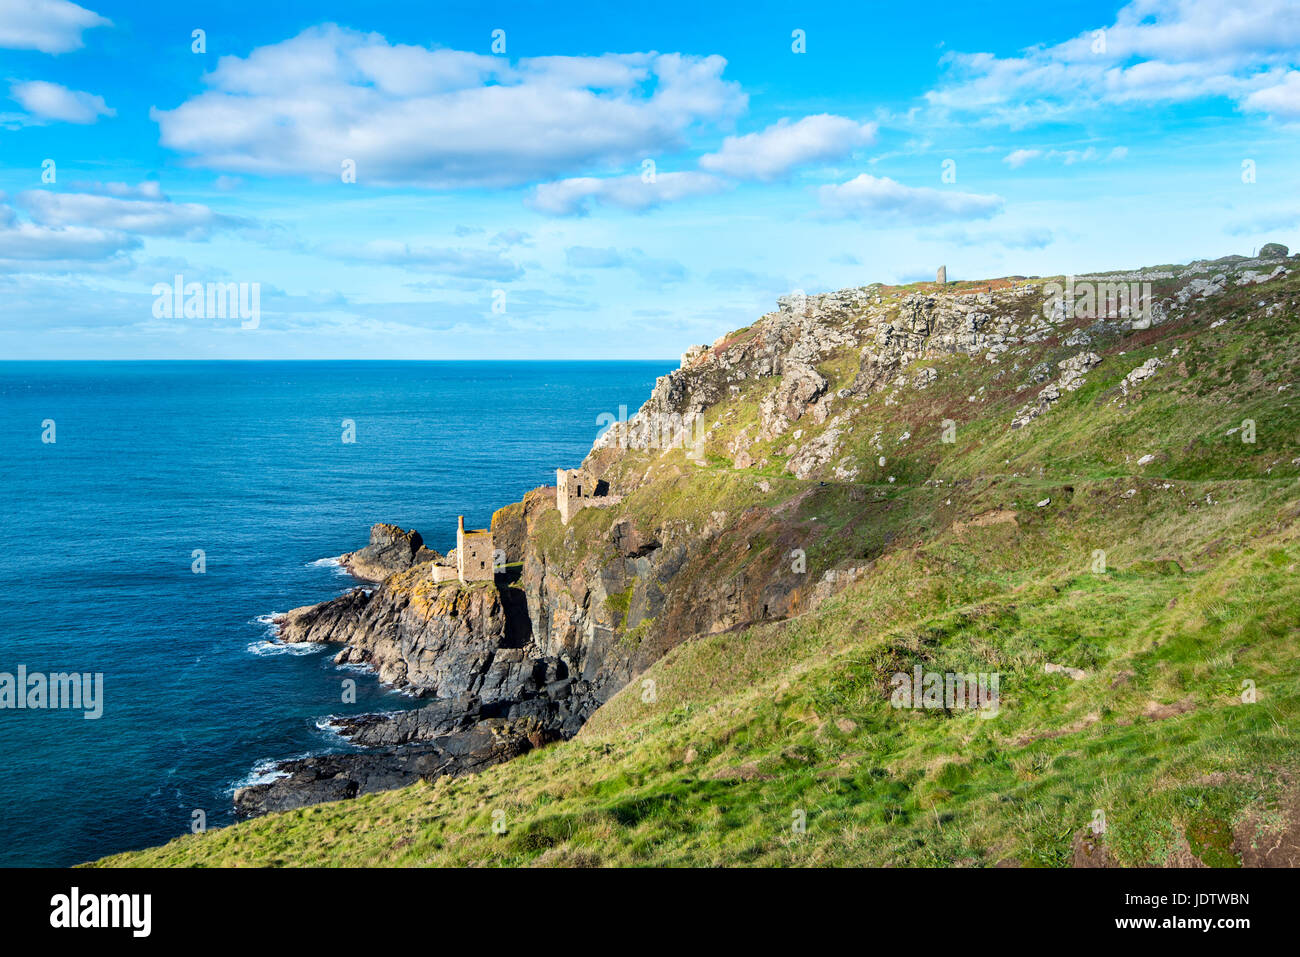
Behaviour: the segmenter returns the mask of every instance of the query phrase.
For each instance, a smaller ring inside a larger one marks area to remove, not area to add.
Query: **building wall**
[[[556,501],[563,524],[567,525],[573,513],[590,503],[595,491],[595,481],[582,469],[557,469],[557,490]]]
[[[457,571],[462,582],[490,580],[494,580],[494,554],[492,534],[490,530],[466,531],[458,528],[457,543]]]

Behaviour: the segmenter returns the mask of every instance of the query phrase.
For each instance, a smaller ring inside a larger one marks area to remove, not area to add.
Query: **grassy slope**
[[[1009,431],[1009,418],[1038,388],[1013,393],[1029,364],[1078,352],[1049,342],[1014,377],[979,360],[948,359],[936,384],[893,405],[869,401],[851,428],[859,483],[796,483],[775,464],[759,473],[687,464],[678,452],[654,458],[656,478],[615,511],[578,513],[593,528],[628,513],[643,521],[704,521],[711,508],[788,503],[792,521],[807,529],[812,573],[846,560],[873,559],[863,579],[809,615],[681,644],[641,677],[654,683],[654,701],[639,679],[600,710],[580,736],[480,774],[273,816],[102,862],[109,865],[354,864],[993,864],[1068,865],[1076,838],[1099,808],[1107,814],[1107,852],[1118,864],[1237,863],[1242,849],[1276,840],[1300,762],[1290,741],[1300,724],[1300,685],[1293,668],[1300,620],[1298,419],[1291,392],[1300,340],[1295,331],[1297,281],[1227,294],[1180,321],[1120,342],[1090,345],[1107,360],[1027,430]],[[896,710],[889,705],[889,676],[919,663],[930,671],[999,672],[1002,708],[991,720],[966,712]],[[1126,401],[1114,390],[1122,377],[1152,354],[1167,360],[1163,370]],[[1254,446],[1224,433],[1245,418],[1258,422]],[[1043,672],[1046,661],[1084,669],[1084,680]],[[958,443],[939,442],[941,419],[958,420]],[[867,440],[879,429],[888,452],[883,470]],[[1252,307],[1262,297],[1287,303],[1272,319]],[[1091,571],[1098,549],[1106,551],[1107,572]],[[1256,685],[1257,702],[1241,702],[1246,680]],[[494,812],[504,812],[505,833],[493,831]],[[710,453],[729,437],[720,427]],[[803,811],[807,831],[790,826]]]

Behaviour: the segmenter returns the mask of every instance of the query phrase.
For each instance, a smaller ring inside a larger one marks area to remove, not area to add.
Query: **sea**
[[[7,584],[0,606],[0,675],[100,674],[99,718],[86,718],[89,709],[0,707],[0,866],[63,866],[164,842],[193,829],[231,824],[233,789],[267,777],[275,760],[350,749],[331,729],[331,716],[414,707],[418,701],[380,686],[371,673],[334,666],[332,648],[283,646],[273,640],[269,616],[357,587],[333,558],[367,543],[370,525],[382,521],[419,530],[429,546],[444,552],[454,546],[457,515],[470,527],[487,527],[494,510],[555,479],[556,467],[577,467],[605,423],[640,406],[674,362],[89,361],[85,362],[0,362],[0,567]],[[343,680],[355,680],[356,703],[344,703]]]

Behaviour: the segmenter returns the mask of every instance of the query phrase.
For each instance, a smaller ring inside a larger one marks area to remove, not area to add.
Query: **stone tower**
[[[594,483],[584,469],[566,469],[558,468],[557,473],[557,493],[556,500],[562,522],[567,525],[573,513],[582,508],[594,494]]]
[[[942,265],[938,268],[936,282],[939,284],[946,284],[947,281],[946,266]]]
[[[458,517],[457,543],[457,576],[463,584],[473,581],[494,581],[494,554],[492,533],[490,529],[474,530],[466,530],[463,515]]]

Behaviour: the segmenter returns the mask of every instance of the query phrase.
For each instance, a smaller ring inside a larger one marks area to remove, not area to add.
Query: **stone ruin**
[[[567,525],[572,515],[584,507],[605,507],[618,503],[623,497],[609,494],[608,482],[595,479],[584,469],[569,469],[557,468],[557,482],[556,503],[563,524]]]
[[[436,582],[443,582],[455,579],[464,584],[476,581],[495,581],[495,553],[491,529],[466,530],[462,514],[458,518],[457,541],[456,548],[441,560],[434,563],[431,569],[431,577]]]

